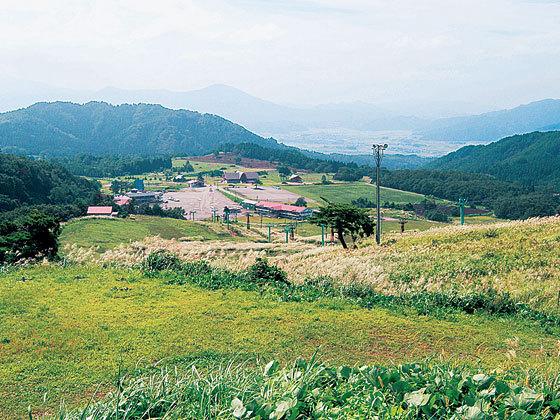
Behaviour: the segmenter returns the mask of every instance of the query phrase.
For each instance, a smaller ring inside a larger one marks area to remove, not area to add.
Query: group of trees
[[[42,256],[49,257],[56,255],[60,222],[84,214],[88,205],[103,202],[99,183],[74,176],[66,169],[54,163],[10,155],[0,155],[0,263],[11,263],[18,260]]]
[[[184,219],[185,215],[184,209],[179,207],[173,208],[165,209],[158,204],[150,205],[148,204],[136,205],[132,202],[129,206],[124,206],[119,213],[119,215],[124,216],[130,214],[138,214],[169,218],[180,219]]]
[[[479,205],[494,211],[497,217],[509,219],[522,219],[530,217],[548,216],[558,214],[560,210],[560,198],[554,189],[546,187],[527,187],[516,183],[500,180],[493,176],[484,174],[451,171],[429,170],[399,170],[395,171],[384,171],[382,177],[383,185],[389,187],[455,201],[466,197],[471,205]]]
[[[43,205],[54,205],[59,206],[72,205],[84,208],[98,199],[99,195],[100,185],[96,182],[77,177],[61,166],[42,160],[36,161],[31,159],[10,155],[0,155],[0,212],[12,210],[22,206]]]
[[[507,137],[496,142],[486,145],[464,147],[459,150],[434,161],[429,165],[435,169],[462,171],[474,173],[482,173],[492,175],[501,180],[519,183],[525,187],[540,186],[549,186],[560,189],[560,166],[558,162],[560,154],[560,131],[549,131],[547,132],[537,132]]]
[[[10,212],[0,213],[0,264],[7,264],[15,263],[22,260],[35,259],[40,257],[49,258],[56,256],[58,249],[58,236],[60,232],[60,221],[55,215],[49,214],[37,208],[29,208],[23,212],[15,210]]]
[[[81,105],[67,102],[56,102],[52,103],[38,103],[27,108],[0,114],[0,150],[8,150],[23,154],[47,156],[70,156],[82,153],[98,155],[128,155],[151,156],[193,155],[211,153],[218,145],[229,143],[253,142],[272,147],[280,147],[275,140],[263,138],[232,122],[218,116],[190,111],[169,109],[160,105],[146,104],[126,104],[115,106],[101,102],[92,102]]]
[[[120,176],[137,175],[149,172],[159,172],[172,169],[172,161],[170,157],[162,157],[158,156],[152,157],[130,156],[118,156],[108,155],[104,156],[86,155],[77,155],[69,157],[60,157],[53,159],[53,161],[69,170],[72,174],[76,175],[99,178]]]

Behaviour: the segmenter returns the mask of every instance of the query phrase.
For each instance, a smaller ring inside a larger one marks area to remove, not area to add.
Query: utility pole
[[[376,194],[377,198],[376,207],[377,211],[376,232],[376,242],[379,246],[381,242],[381,217],[380,194],[380,190],[381,172],[380,174],[381,167],[381,163],[384,151],[388,148],[388,144],[377,144],[373,146],[373,152],[376,164]]]
[[[460,211],[460,224],[463,225],[464,225],[465,221],[465,206],[467,203],[467,199],[461,198],[458,200],[458,204]]]

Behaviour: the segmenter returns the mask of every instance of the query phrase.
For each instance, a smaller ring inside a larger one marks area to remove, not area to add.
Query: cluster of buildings
[[[133,200],[134,203],[139,205],[148,204],[157,204],[162,201],[163,193],[160,192],[144,191],[134,188],[129,192],[123,195],[118,195],[114,197],[113,202],[119,206],[125,206],[131,204]],[[113,217],[117,215],[117,212],[114,212],[112,206],[89,206],[87,212],[87,216],[96,216]]]
[[[245,172],[238,171],[234,172],[223,172],[223,181],[229,184],[244,184],[242,183],[257,184],[260,179],[258,172]]]
[[[203,180],[199,179],[188,179],[185,175],[181,174],[177,175],[173,179],[174,182],[183,183],[183,182],[187,184],[190,188],[201,188],[205,186],[205,184]]]
[[[237,171],[235,172],[224,172],[222,179],[224,183],[233,184],[257,184],[260,179],[258,172],[245,172]],[[300,175],[294,174],[288,178],[287,182],[299,184],[303,183],[303,179]]]

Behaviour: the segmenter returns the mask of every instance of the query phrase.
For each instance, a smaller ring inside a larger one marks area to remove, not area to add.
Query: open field
[[[165,202],[164,208],[183,208],[185,211],[185,217],[190,218],[189,211],[195,211],[194,220],[207,220],[212,218],[212,209],[216,209],[218,215],[222,215],[224,207],[238,207],[237,203],[226,197],[215,187],[205,187],[203,188],[186,188],[179,191],[165,193],[163,198]]]
[[[404,235],[389,233],[384,236],[384,245],[380,248],[373,244],[373,238],[361,243],[359,249],[345,252],[338,246],[322,248],[296,243],[284,244],[233,244],[227,251],[221,243],[178,243],[174,241],[144,242],[123,247],[116,253],[108,256],[102,261],[115,263],[122,262],[132,266],[139,263],[151,252],[160,249],[168,249],[185,259],[208,259],[211,264],[236,270],[244,270],[255,262],[256,258],[268,255],[272,261],[286,271],[290,280],[296,283],[319,276],[328,276],[344,284],[362,284],[384,294],[397,294],[407,292],[449,290],[457,293],[483,291],[490,289],[510,293],[517,301],[525,303],[536,309],[560,315],[558,303],[558,281],[560,277],[560,217],[516,222],[507,222],[459,227],[451,225],[420,232],[409,232]],[[274,245],[275,252],[267,252],[264,246]],[[252,246],[255,251],[247,252]]]
[[[101,252],[114,248],[119,245],[142,240],[147,237],[158,236],[164,239],[174,239],[189,238],[193,240],[235,240],[220,224],[207,224],[183,220],[137,215],[133,218],[121,219],[95,219],[87,218],[70,221],[64,225],[60,240],[62,247],[74,245],[85,248],[95,247]]]
[[[378,308],[362,309],[349,302],[326,298],[317,302],[299,303],[280,302],[257,293],[234,290],[211,291],[188,285],[183,286],[167,284],[164,279],[146,277],[138,270],[106,269],[91,266],[77,267],[38,266],[11,270],[1,275],[0,306],[3,321],[0,326],[0,418],[24,417],[29,404],[35,413],[53,414],[64,395],[67,405],[85,404],[97,388],[101,396],[111,387],[118,370],[134,370],[138,364],[146,366],[161,360],[160,365],[179,365],[208,359],[221,360],[237,357],[239,361],[259,355],[267,359],[274,357],[286,361],[298,355],[309,357],[319,348],[322,360],[339,363],[388,363],[418,360],[435,355],[447,360],[492,368],[543,366],[545,353],[556,354],[557,336],[522,320],[500,319],[476,315],[455,315],[449,320]],[[509,340],[518,337],[514,361],[508,356]],[[549,369],[556,366],[553,357]]]
[[[189,160],[195,171],[196,172],[203,172],[217,170],[230,171],[228,172],[241,171],[253,172],[260,171],[270,171],[274,169],[271,165],[264,162],[262,166],[250,167],[236,164],[232,163],[222,163],[208,162],[193,160]],[[173,167],[182,167],[188,159],[173,159]]]
[[[323,202],[322,197],[332,202],[340,202],[349,203],[353,200],[363,197],[374,199],[375,195],[375,185],[359,182],[354,183],[345,183],[326,185],[281,186],[285,189],[294,193],[311,199],[319,203]],[[381,188],[381,202],[384,203],[385,201],[405,204],[408,203],[415,203],[423,201],[425,197],[419,194],[408,192],[387,188]]]
[[[270,201],[290,204],[294,204],[301,195],[296,194],[283,188],[279,189],[277,188],[264,186],[254,187],[247,187],[242,186],[229,188],[228,191],[242,196],[250,200],[259,201]]]

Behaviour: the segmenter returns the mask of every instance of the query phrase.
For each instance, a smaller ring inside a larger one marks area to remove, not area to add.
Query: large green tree
[[[320,226],[323,225],[333,228],[336,232],[343,248],[348,249],[348,245],[345,239],[345,235],[350,235],[355,248],[357,239],[373,235],[375,224],[371,219],[367,211],[352,205],[347,204],[329,203],[312,216],[310,220],[313,223]]]
[[[60,224],[56,217],[36,209],[32,209],[22,214],[3,213],[0,217],[0,264],[9,264],[24,260],[40,258],[52,258],[56,256],[58,249],[58,238],[60,231]]]

